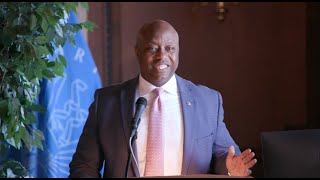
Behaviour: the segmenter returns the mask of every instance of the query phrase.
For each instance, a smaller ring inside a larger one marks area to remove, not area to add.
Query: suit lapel
[[[182,108],[184,123],[184,135],[183,156],[182,170],[181,174],[185,176],[188,172],[188,168],[191,160],[193,146],[194,138],[194,122],[195,124],[194,117],[194,112],[195,104],[196,106],[195,100],[192,95],[191,89],[188,85],[186,81],[177,75],[177,81],[180,97]]]
[[[134,79],[127,82],[129,83],[122,89],[121,94],[120,100],[121,104],[122,124],[125,137],[125,138],[127,142],[127,149],[129,149],[129,134],[130,132],[133,115],[135,108],[135,95],[138,83],[138,77]],[[136,177],[137,175],[138,177],[138,169],[135,164],[133,159],[132,157],[131,169],[132,167]],[[137,157],[136,147],[136,143],[134,143],[133,148],[133,152],[134,150],[135,157]]]

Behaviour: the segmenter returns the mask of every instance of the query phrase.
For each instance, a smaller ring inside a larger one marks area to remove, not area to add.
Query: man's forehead
[[[145,44],[150,42],[151,43],[159,43],[159,39],[161,41],[165,41],[171,43],[178,43],[179,41],[179,37],[177,31],[168,23],[164,21],[160,20],[149,23],[146,23],[140,30],[137,37],[137,44],[141,43],[142,42]]]
[[[160,32],[157,32],[145,34],[144,38],[147,39],[151,40],[155,39],[153,40],[160,39],[175,40],[179,39],[178,38],[178,36],[177,35],[173,33],[168,31],[162,32],[158,31]]]
[[[152,32],[147,32],[147,33],[142,35],[143,38],[145,42],[157,42],[161,41],[172,42],[177,42],[179,39],[178,35],[174,32],[170,31],[156,31]]]

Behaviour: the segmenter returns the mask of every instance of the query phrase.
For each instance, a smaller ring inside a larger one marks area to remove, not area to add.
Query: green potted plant
[[[31,151],[31,148],[36,147],[42,149],[42,143],[44,139],[42,131],[33,127],[32,124],[37,123],[37,119],[33,112],[42,112],[46,110],[40,105],[35,105],[35,102],[38,97],[40,90],[40,83],[44,78],[49,80],[58,76],[63,76],[66,64],[66,60],[64,56],[59,54],[55,60],[50,60],[48,55],[54,56],[55,47],[63,46],[67,40],[71,44],[75,45],[75,41],[73,35],[83,28],[87,28],[91,32],[95,24],[88,21],[82,23],[74,24],[67,23],[67,19],[70,11],[77,12],[78,4],[87,10],[89,3],[81,2],[2,2],[0,4],[0,150],[3,158],[10,147],[19,149],[25,146]],[[0,177],[28,177],[27,173],[20,163],[12,160],[6,160],[0,163]]]

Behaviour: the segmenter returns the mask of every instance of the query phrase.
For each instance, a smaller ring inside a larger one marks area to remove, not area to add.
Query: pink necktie
[[[164,89],[157,88],[153,90],[153,91],[156,95],[155,99],[152,104],[151,106],[150,113],[150,117],[148,126],[147,149],[146,155],[146,159],[145,176],[163,176],[164,174],[164,137],[163,130],[164,126],[163,111],[160,95],[163,90]]]

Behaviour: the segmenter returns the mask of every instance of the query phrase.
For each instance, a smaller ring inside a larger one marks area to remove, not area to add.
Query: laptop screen
[[[287,131],[265,132],[261,133],[261,140],[264,171],[264,176],[267,177],[320,177],[320,129],[308,129],[306,130],[293,130]]]

